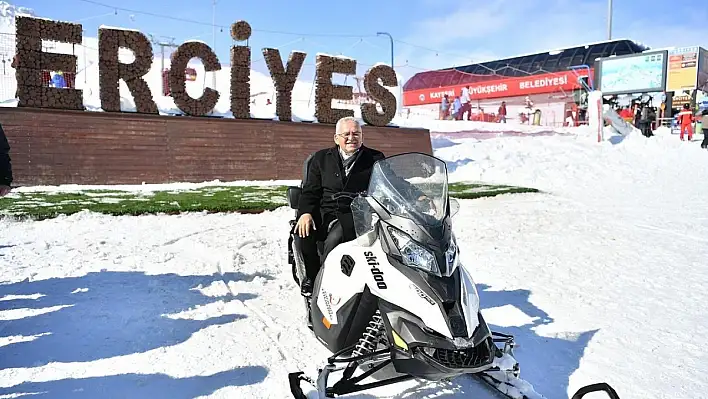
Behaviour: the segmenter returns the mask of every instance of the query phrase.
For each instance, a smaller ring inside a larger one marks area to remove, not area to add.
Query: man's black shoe
[[[309,278],[305,278],[301,286],[301,294],[304,296],[310,297],[312,295],[313,287],[313,281]]]

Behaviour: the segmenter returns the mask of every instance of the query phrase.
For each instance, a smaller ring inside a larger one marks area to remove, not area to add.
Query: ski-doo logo
[[[325,305],[329,318],[328,317],[329,320],[333,319],[333,313],[331,301],[332,295],[327,292],[328,291],[322,290],[322,295],[324,299]]]
[[[423,291],[417,286],[411,283],[410,287],[415,290],[418,295],[427,302],[431,305],[435,305],[435,301],[431,298]]]
[[[383,272],[377,268],[378,264],[376,256],[371,252],[365,252],[364,254],[366,258],[368,264],[371,268],[371,272],[377,285],[378,289],[387,289],[387,285],[384,281]]]

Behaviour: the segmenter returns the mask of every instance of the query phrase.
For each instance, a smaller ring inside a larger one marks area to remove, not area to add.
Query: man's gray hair
[[[335,130],[335,134],[340,134],[341,132],[342,127],[349,122],[353,122],[357,127],[360,132],[362,129],[362,127],[358,120],[354,117],[352,116],[348,116],[339,119],[336,124]]]

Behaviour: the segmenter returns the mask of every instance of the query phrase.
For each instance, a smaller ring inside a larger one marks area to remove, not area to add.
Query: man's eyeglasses
[[[361,132],[351,132],[347,133],[338,133],[337,136],[345,138],[349,136],[350,136],[353,138],[360,138],[361,136]]]

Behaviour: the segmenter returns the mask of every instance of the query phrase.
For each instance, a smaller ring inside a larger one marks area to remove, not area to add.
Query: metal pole
[[[607,40],[612,40],[612,16],[613,2],[612,0],[608,0],[608,12],[607,33]]]
[[[217,52],[216,47],[216,27],[215,23],[216,7],[216,0],[213,0],[212,20],[213,36],[213,50],[215,53]],[[212,72],[212,87],[215,91],[216,89],[216,71]]]
[[[162,82],[163,90],[163,96],[166,91],[164,85],[165,87],[165,81],[164,70],[165,72],[164,64],[165,50],[165,46],[161,43],[160,42],[161,54],[161,61],[160,78]],[[168,88],[169,86],[169,78],[168,76],[167,82]]]
[[[161,43],[160,42],[161,54],[161,74],[165,71],[164,65],[165,49],[165,45]]]
[[[377,35],[384,35],[388,36],[390,40],[391,58],[391,68],[394,68],[394,42],[393,38],[390,33],[384,32],[377,32]]]
[[[384,35],[388,36],[390,40],[391,60],[391,68],[395,70],[394,63],[394,42],[393,38],[391,34],[387,32],[377,32],[377,35]],[[399,93],[400,93],[399,97],[397,100],[396,110],[400,110],[402,106],[402,99],[403,97],[402,92],[402,88],[399,83]],[[398,82],[398,77],[396,77],[396,78]]]
[[[86,47],[87,46],[83,45],[83,50],[84,68],[84,84],[87,84],[87,75],[86,71],[87,67]]]

